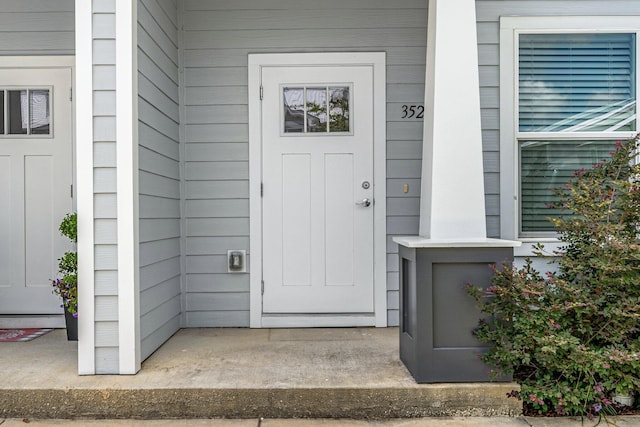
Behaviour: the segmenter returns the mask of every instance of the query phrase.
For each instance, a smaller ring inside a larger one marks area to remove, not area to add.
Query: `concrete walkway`
[[[66,341],[64,330],[57,330],[27,343],[0,343],[2,374],[0,378],[0,427],[33,426],[117,426],[311,427],[570,427],[595,426],[597,421],[562,418],[522,418],[520,402],[504,397],[517,384],[416,384],[398,358],[398,329],[347,328],[342,329],[288,329],[266,330],[236,329],[187,329],[180,331],[144,363],[142,371],[134,376],[97,375],[80,377],[76,373],[77,343]],[[640,417],[621,416],[609,419],[620,427],[640,427]]]
[[[206,426],[215,427],[590,427],[598,425],[598,420],[582,420],[571,418],[492,417],[437,417],[435,418],[401,419],[394,419],[379,421],[370,421],[343,419],[252,419],[236,420],[214,419],[166,420],[37,420],[8,419],[0,421],[1,427],[23,427],[27,425],[42,427],[61,427],[70,426],[105,427],[109,426],[118,427],[130,426],[135,427],[202,427]],[[620,427],[640,427],[640,416],[621,416],[609,418],[609,422]],[[604,427],[608,424],[603,420],[599,425]]]
[[[398,328],[286,329],[207,329],[183,329],[177,333],[143,364],[142,370],[135,376],[116,376],[112,375],[80,376],[76,374],[76,343],[67,342],[63,330],[57,330],[27,343],[0,343],[3,376],[0,382],[0,418],[164,419],[169,418],[330,418],[379,419],[433,416],[515,416],[521,414],[521,402],[505,397],[517,384],[507,383],[416,384],[399,359]]]

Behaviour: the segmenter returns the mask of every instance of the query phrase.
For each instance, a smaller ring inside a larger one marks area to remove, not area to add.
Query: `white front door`
[[[32,314],[62,314],[61,302],[52,292],[51,279],[55,278],[58,258],[69,248],[69,243],[58,231],[59,223],[72,208],[72,110],[70,96],[72,77],[70,68],[0,68],[0,314],[19,315]]]
[[[262,68],[262,173],[263,195],[262,203],[263,245],[263,313],[328,314],[374,313],[374,166],[373,127],[374,91],[372,66],[279,66]]]

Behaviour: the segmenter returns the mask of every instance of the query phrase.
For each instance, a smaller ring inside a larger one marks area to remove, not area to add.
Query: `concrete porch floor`
[[[139,418],[143,419],[220,417],[227,418],[401,418],[405,417],[517,415],[521,414],[521,402],[506,398],[506,393],[518,386],[512,383],[416,384],[398,357],[398,328],[288,329],[182,329],[142,364],[142,370],[135,376],[100,375],[78,377],[76,369],[77,343],[66,341],[65,330],[56,330],[32,341],[23,343],[0,343],[3,377],[0,381],[0,418],[22,417],[45,418]]]

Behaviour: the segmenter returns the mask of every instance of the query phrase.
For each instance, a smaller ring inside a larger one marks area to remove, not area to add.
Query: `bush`
[[[496,269],[491,286],[484,292],[479,288],[470,286],[470,292],[477,300],[481,310],[491,316],[492,321],[481,321],[475,333],[480,340],[492,344],[491,348],[483,357],[484,361],[504,372],[512,372],[522,388],[511,395],[522,399],[528,407],[542,413],[554,412],[560,415],[581,415],[594,416],[616,413],[611,398],[614,394],[635,394],[640,387],[640,165],[636,164],[638,141],[637,137],[623,143],[618,142],[609,159],[595,165],[590,169],[576,171],[573,180],[562,189],[555,191],[560,200],[551,207],[572,213],[553,221],[563,246],[553,254],[557,272],[538,273],[528,259],[522,268],[506,265]],[[543,247],[538,247],[538,255],[543,255]]]

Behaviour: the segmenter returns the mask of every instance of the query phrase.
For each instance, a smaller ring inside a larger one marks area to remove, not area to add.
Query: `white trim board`
[[[250,179],[249,183],[250,209],[250,252],[251,256],[250,283],[250,324],[251,328],[273,327],[276,318],[263,316],[262,309],[262,223],[261,183],[262,171],[261,110],[260,100],[261,68],[267,66],[315,66],[372,65],[374,70],[374,139],[373,143],[374,157],[374,247],[374,298],[375,316],[367,319],[369,325],[380,327],[387,327],[386,264],[386,61],[384,52],[342,52],[336,53],[253,54],[249,54],[248,63],[249,148]],[[278,316],[276,323],[281,327],[297,324],[299,316]],[[316,326],[326,325],[331,322],[326,315],[321,317]],[[346,317],[336,315],[332,325],[344,325],[341,320]]]
[[[364,327],[375,326],[375,315],[343,315],[337,314],[335,315],[267,315],[263,315],[261,320],[263,328],[286,328],[297,327],[308,328],[319,327],[326,328],[349,327]]]
[[[94,234],[93,151],[93,96],[89,96],[93,91],[93,72],[92,7],[91,3],[83,0],[75,0],[75,6],[76,83],[75,81],[75,92],[84,96],[75,96],[74,102],[76,107],[76,139],[81,142],[76,144],[76,162],[77,184],[76,188],[78,220],[78,315],[78,374],[83,375],[95,375],[95,311]]]
[[[138,99],[137,80],[138,76],[137,65],[137,3],[126,0],[116,0],[116,90],[117,186],[117,220],[118,268],[119,374],[135,374],[141,367],[140,319],[139,310],[139,284],[138,183]]]

